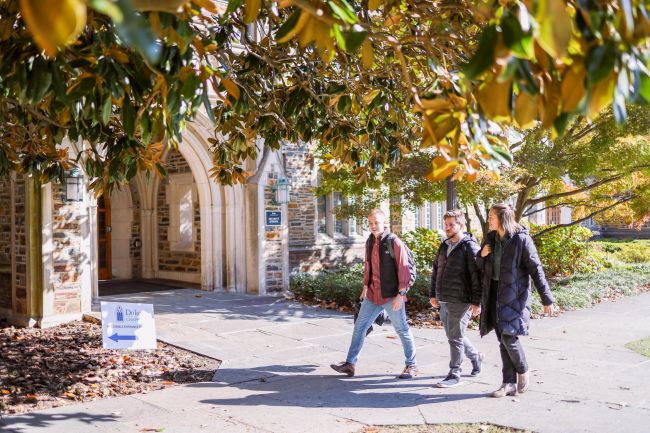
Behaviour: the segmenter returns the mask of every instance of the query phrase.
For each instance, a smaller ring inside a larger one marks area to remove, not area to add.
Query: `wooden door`
[[[109,199],[102,195],[98,200],[97,212],[98,232],[98,272],[100,280],[112,279],[111,252],[111,224],[110,203]]]

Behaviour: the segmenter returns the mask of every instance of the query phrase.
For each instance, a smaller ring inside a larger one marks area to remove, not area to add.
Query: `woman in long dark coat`
[[[488,219],[489,232],[485,239],[477,256],[477,265],[483,270],[480,332],[482,337],[494,329],[499,342],[502,361],[503,382],[500,388],[490,394],[493,398],[523,393],[528,389],[530,381],[528,366],[523,348],[518,336],[528,334],[529,322],[531,313],[530,280],[532,278],[544,306],[544,313],[551,314],[554,300],[545,277],[535,245],[527,230],[516,222],[513,208],[508,204],[496,204],[489,210]]]

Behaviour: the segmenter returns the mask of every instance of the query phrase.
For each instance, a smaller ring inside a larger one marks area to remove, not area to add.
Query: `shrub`
[[[335,271],[324,271],[313,274],[303,273],[293,275],[290,280],[290,289],[297,298],[310,301],[319,301],[334,302],[340,306],[352,307],[362,290],[364,273],[362,264]],[[431,278],[418,272],[416,281],[409,291],[408,297],[409,301],[407,305],[409,309],[421,310],[430,307],[428,293]]]
[[[637,264],[650,262],[650,240],[611,240],[601,240],[593,242],[594,249],[597,251],[602,260],[612,266],[625,266],[625,264]]]
[[[580,226],[569,226],[559,228],[546,233],[535,239],[535,243],[542,263],[547,276],[566,276],[578,273],[592,272],[598,270],[601,266],[597,260],[591,255],[592,247],[588,241],[593,235],[588,228]],[[549,227],[531,225],[531,235]]]
[[[431,272],[431,268],[440,244],[444,237],[439,231],[420,227],[414,230],[404,233],[401,238],[413,252],[415,256],[418,274],[426,274]]]
[[[362,264],[358,264],[350,267],[334,271],[324,271],[314,274],[304,273],[293,275],[290,280],[290,288],[296,297],[306,300],[313,301],[322,301],[335,302],[341,306],[351,307],[361,292],[363,285],[364,269]]]

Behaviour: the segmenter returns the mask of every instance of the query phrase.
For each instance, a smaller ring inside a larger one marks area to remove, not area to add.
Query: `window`
[[[417,228],[421,226],[420,217],[421,219],[421,210],[420,208],[416,208],[414,212],[414,227]]]
[[[559,207],[552,207],[546,209],[547,215],[546,214],[547,220],[547,224],[552,225],[556,224],[560,224],[561,218],[561,208]]]
[[[437,226],[436,228],[440,230],[444,230],[444,213],[447,211],[445,210],[446,204],[443,202],[438,202],[436,208],[437,206]]]
[[[333,221],[334,233],[342,235],[344,234],[343,227],[343,220],[337,216],[333,212],[332,217]],[[332,200],[332,207],[336,210],[340,209],[343,203],[342,197],[341,193],[336,192],[331,194]]]
[[[432,203],[427,203],[425,206],[425,226],[428,230],[433,228],[433,214]]]
[[[169,218],[168,239],[171,251],[195,251],[196,231],[194,225],[194,200],[195,192],[193,176],[189,173],[175,174],[169,176],[169,181],[166,192],[166,200],[169,207]]]
[[[317,229],[318,233],[327,234],[327,198],[324,196],[319,196],[317,199]]]

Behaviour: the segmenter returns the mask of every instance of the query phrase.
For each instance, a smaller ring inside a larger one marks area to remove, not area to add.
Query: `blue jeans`
[[[366,299],[363,300],[355,325],[349,350],[346,361],[352,364],[356,364],[365,340],[367,330],[372,324],[380,313],[383,308],[386,311],[397,333],[401,340],[405,357],[405,364],[408,366],[416,365],[416,353],[413,336],[407,323],[404,303],[399,311],[392,311],[392,299],[383,305],[377,305]]]

